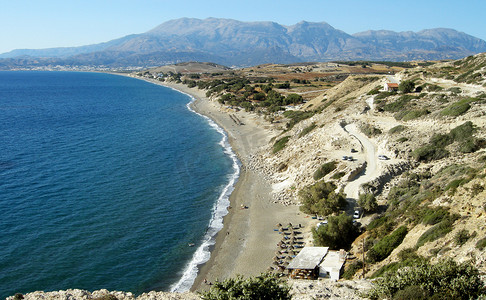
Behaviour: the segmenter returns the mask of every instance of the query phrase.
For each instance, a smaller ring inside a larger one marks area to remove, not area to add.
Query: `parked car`
[[[348,158],[348,156],[342,156],[342,160],[347,160]]]
[[[378,155],[378,159],[383,160],[388,160],[389,158],[387,156],[383,155]]]
[[[324,222],[320,222],[317,224],[317,228],[321,227],[319,226],[324,226],[328,224],[328,221],[326,220],[322,221]]]
[[[355,153],[358,152],[356,149],[352,148],[351,151],[351,153]]]
[[[349,161],[354,161],[353,157],[352,156],[348,156],[347,159]]]
[[[360,217],[360,211],[359,210],[355,210],[353,216],[354,219],[359,219]]]

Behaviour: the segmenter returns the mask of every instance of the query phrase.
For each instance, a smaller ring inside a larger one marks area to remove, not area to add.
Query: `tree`
[[[335,249],[348,248],[351,243],[352,243],[359,233],[358,227],[354,225],[352,217],[343,212],[340,216],[329,216],[327,225],[320,226],[316,229],[313,229],[312,231],[314,239],[314,243],[318,246],[326,246]]]
[[[283,299],[281,300],[291,299],[290,288],[284,281],[270,274],[262,274],[262,275],[245,279],[240,276],[227,279],[222,282],[217,282],[212,286],[210,290],[201,294],[201,298],[204,300],[214,300],[237,299],[249,300],[258,299]]]
[[[409,93],[413,92],[415,88],[415,84],[414,82],[409,80],[404,80],[406,81],[402,81],[399,85],[399,91],[401,91],[403,93]]]
[[[359,194],[359,198],[358,202],[359,206],[363,208],[364,211],[369,212],[374,212],[378,207],[378,205],[375,197],[374,194],[370,193],[367,193],[363,194]]]
[[[345,208],[347,204],[343,190],[337,193],[336,192],[336,185],[331,182],[320,181],[312,185],[304,188],[299,193],[302,205],[300,209],[305,213],[311,214],[328,215],[336,213]]]

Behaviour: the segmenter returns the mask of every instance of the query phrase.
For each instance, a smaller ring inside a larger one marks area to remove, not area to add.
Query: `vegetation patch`
[[[314,180],[318,180],[330,173],[336,168],[337,164],[337,162],[335,161],[331,161],[324,164],[316,170],[313,176]]]
[[[356,260],[345,269],[342,276],[346,279],[349,280],[351,280],[358,270],[362,269],[363,267],[363,262],[360,260]]]
[[[206,291],[200,294],[202,300],[238,299],[250,300],[253,299],[279,299],[284,300],[291,299],[290,288],[284,280],[278,278],[274,275],[268,274],[262,274],[262,275],[245,279],[243,277],[239,276],[235,278],[230,278],[220,282],[218,281],[212,285],[209,291]]]
[[[466,262],[459,264],[449,258],[434,265],[425,262],[417,264],[409,268],[403,268],[396,272],[389,272],[374,281],[372,289],[367,292],[365,296],[371,299],[431,299],[432,296],[435,299],[475,299],[484,293],[485,289],[478,270],[471,262]],[[405,298],[397,297],[406,294]],[[410,294],[413,297],[409,298]]]
[[[335,213],[337,213],[345,208],[347,204],[345,195],[342,190],[338,193],[334,192],[337,188],[335,184],[331,182],[320,181],[312,185],[304,188],[298,193],[302,204],[299,209],[305,213],[315,215],[315,214],[325,216]]]
[[[290,136],[286,136],[276,141],[273,146],[273,152],[274,154],[284,149],[290,138]]]
[[[406,110],[399,112],[396,114],[394,116],[396,120],[408,121],[419,118],[426,115],[430,113],[430,111],[426,109],[419,109],[415,110],[406,111],[408,110]]]
[[[373,246],[374,247],[367,252],[367,259],[371,262],[377,262],[381,261],[390,255],[393,250],[401,244],[406,235],[408,231],[407,227],[405,225],[398,228],[390,234],[391,235],[386,236]]]
[[[370,137],[381,134],[382,132],[380,129],[373,126],[369,124],[362,124],[360,127],[360,129],[363,133],[369,137]]]
[[[468,111],[471,107],[470,103],[474,101],[472,100],[474,99],[468,98],[456,102],[448,106],[439,113],[443,116],[452,116],[454,117],[459,116],[463,114]]]
[[[407,127],[403,125],[398,125],[390,129],[388,133],[390,134],[394,134],[402,132],[407,129]]]
[[[448,233],[452,231],[453,227],[453,223],[458,219],[459,215],[449,215],[449,216],[423,233],[418,239],[415,247],[418,249],[426,243],[435,240],[444,236]]]
[[[430,139],[428,144],[422,146],[416,149],[412,153],[412,157],[419,161],[426,161],[426,162],[443,158],[449,156],[450,153],[444,148],[454,142],[460,142],[461,144],[457,150],[464,153],[474,152],[485,146],[486,146],[486,141],[479,139],[475,139],[472,134],[477,130],[471,121],[468,121],[463,124],[453,129],[447,134],[436,134]]]
[[[305,128],[299,133],[298,137],[300,138],[306,135],[316,128],[318,126],[314,123],[311,124],[311,125]]]
[[[287,126],[287,130],[289,130],[293,128],[293,126],[301,121],[309,118],[316,114],[316,112],[314,111],[298,111],[290,110],[283,113],[285,117],[290,119],[286,126]]]
[[[354,225],[352,217],[343,212],[343,213],[338,216],[330,216],[328,219],[328,224],[317,228],[313,228],[312,231],[314,239],[314,244],[318,246],[324,246],[329,247],[332,249],[348,249],[350,245],[358,235],[359,233],[358,227]]]

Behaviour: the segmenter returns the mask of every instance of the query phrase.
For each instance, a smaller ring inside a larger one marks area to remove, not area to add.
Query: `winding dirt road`
[[[350,205],[348,206],[348,210],[353,210],[359,195],[359,188],[361,184],[368,182],[379,175],[380,171],[377,158],[376,149],[375,145],[363,134],[357,128],[356,124],[349,124],[343,128],[347,133],[357,139],[360,143],[362,147],[362,151],[364,155],[366,163],[366,166],[363,172],[345,186],[344,191],[347,196],[347,200]]]

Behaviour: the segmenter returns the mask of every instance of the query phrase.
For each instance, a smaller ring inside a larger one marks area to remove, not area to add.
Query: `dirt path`
[[[351,181],[345,186],[344,191],[347,196],[347,200],[350,205],[347,210],[353,210],[359,195],[359,188],[361,184],[368,182],[374,178],[379,175],[380,171],[377,158],[375,145],[363,134],[360,132],[355,124],[349,124],[344,127],[344,130],[349,134],[357,139],[360,143],[362,147],[362,150],[365,156],[366,167],[362,173],[357,177]]]

